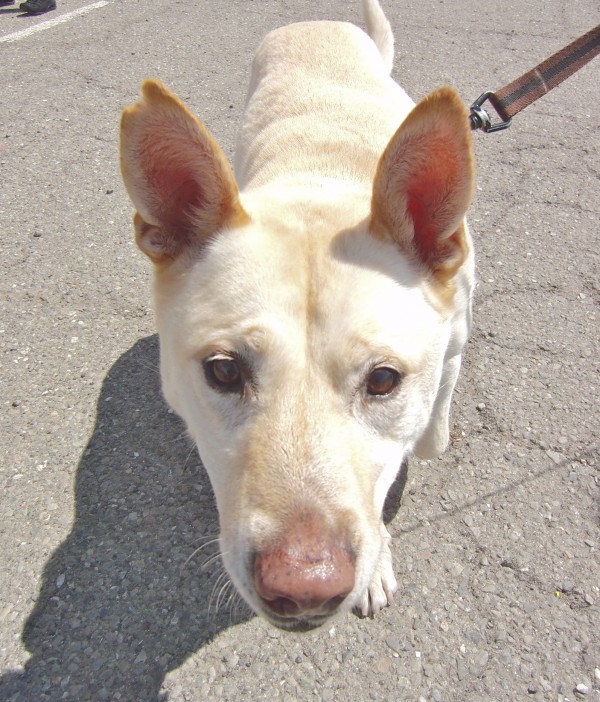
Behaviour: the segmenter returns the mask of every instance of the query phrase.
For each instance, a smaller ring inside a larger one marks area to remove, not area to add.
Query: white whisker
[[[145,368],[149,369],[158,374],[160,374],[160,366],[157,364],[153,364],[146,361],[142,359],[139,360],[139,365]]]
[[[221,560],[221,555],[220,551],[219,551],[208,558],[201,566],[201,571],[205,571],[208,567],[216,562]]]
[[[216,600],[216,611],[218,612],[221,606],[223,600],[227,593],[232,587],[232,582],[227,578],[226,582],[222,586]]]
[[[208,534],[200,536],[193,540],[190,544],[194,544],[199,541],[206,540],[206,543],[200,548],[203,548],[208,545],[219,541],[219,534]]]
[[[198,554],[208,547],[214,544],[219,542],[219,537],[215,538],[212,538],[204,544],[195,549],[186,560],[182,566],[182,570],[187,567],[188,563]],[[213,561],[220,557],[220,550],[218,549],[216,553],[208,557],[208,558],[205,562],[201,564],[201,569],[205,570],[205,567]]]
[[[183,470],[184,472],[186,469],[189,461],[196,448],[195,444],[194,443],[191,447],[189,452],[184,463]]]
[[[224,569],[219,575],[216,580],[213,587],[209,600],[208,607],[208,612],[210,615],[210,611],[213,601],[217,589],[221,588],[223,581],[229,582],[228,579],[228,575]],[[216,606],[215,613],[219,612],[218,611],[218,606]]]

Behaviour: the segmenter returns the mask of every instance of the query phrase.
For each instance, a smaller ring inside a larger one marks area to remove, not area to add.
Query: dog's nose
[[[299,525],[289,534],[275,545],[257,552],[254,561],[254,581],[256,590],[266,607],[279,616],[292,617],[308,614],[331,614],[354,588],[355,572],[355,555],[345,540],[326,536],[313,523]]]

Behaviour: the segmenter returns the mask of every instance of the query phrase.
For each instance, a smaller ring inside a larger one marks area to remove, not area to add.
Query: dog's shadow
[[[403,494],[408,478],[408,460],[405,459],[400,468],[395,480],[392,484],[389,490],[384,503],[382,516],[384,524],[388,525],[393,521],[400,509]]]
[[[216,613],[221,587],[219,559],[209,560],[217,545],[211,544],[187,564],[188,557],[218,531],[218,517],[208,479],[178,417],[168,413],[160,392],[157,336],[140,340],[113,365],[102,386],[94,431],[78,466],[75,491],[76,507],[73,529],[46,564],[38,599],[23,631],[23,641],[31,656],[23,673],[10,673],[0,680],[0,699],[31,701],[68,699],[87,700],[115,699],[156,702],[165,673],[181,665],[190,654],[232,623],[231,607]],[[250,615],[245,611],[236,618],[237,622]]]

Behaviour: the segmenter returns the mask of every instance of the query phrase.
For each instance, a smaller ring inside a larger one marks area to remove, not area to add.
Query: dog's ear
[[[377,235],[390,239],[402,248],[403,252],[424,266],[440,282],[445,283],[453,276],[464,261],[467,254],[467,246],[462,221],[471,202],[474,189],[474,166],[472,142],[467,112],[456,92],[450,88],[441,88],[420,102],[408,116],[390,141],[379,162],[374,182],[372,202],[371,229]]]
[[[227,225],[239,225],[247,219],[238,197],[238,189],[230,166],[225,156],[206,128],[177,97],[158,81],[146,80],[142,87],[142,100],[124,110],[121,122],[121,167],[124,183],[137,212],[134,222],[138,246],[155,262],[160,263],[175,259],[185,251],[203,244],[219,229]]]

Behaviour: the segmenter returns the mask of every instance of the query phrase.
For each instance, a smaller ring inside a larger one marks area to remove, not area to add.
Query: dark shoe
[[[15,0],[0,0],[0,7],[8,5],[14,4]]]
[[[20,4],[19,8],[24,11],[31,14],[41,14],[56,9],[56,0],[25,0],[27,1]]]

